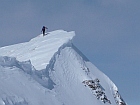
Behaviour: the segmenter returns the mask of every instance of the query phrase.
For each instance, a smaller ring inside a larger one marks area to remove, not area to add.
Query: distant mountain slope
[[[0,85],[1,83],[0,92],[0,105],[58,105],[112,105],[126,105],[126,104],[120,95],[117,88],[113,82],[103,73],[94,66],[77,48],[73,45],[72,40],[75,35],[75,32],[68,32],[61,30],[56,30],[58,31],[49,32],[49,34],[45,36],[40,35],[32,39],[28,42],[18,44],[4,47],[0,48]]]

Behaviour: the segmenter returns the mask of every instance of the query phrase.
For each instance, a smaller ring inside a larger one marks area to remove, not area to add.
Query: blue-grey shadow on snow
[[[29,76],[40,84],[44,87],[50,89],[50,90],[54,88],[55,83],[53,82],[49,76],[49,73],[47,69],[40,70],[36,70],[33,65],[32,65],[30,60],[26,61],[21,61],[23,62],[18,61],[15,57],[1,56],[0,57],[0,67],[1,65],[4,69],[5,68],[7,67],[12,69],[13,68],[19,68],[17,69],[24,73],[28,74]]]
[[[84,61],[89,61],[89,59],[79,50],[76,46],[72,44],[72,48],[82,57]]]
[[[44,69],[42,70],[37,71],[39,70],[35,70],[33,74],[33,78],[44,87],[49,89],[52,90],[53,89],[55,84],[51,79],[49,76],[49,74],[48,70]]]

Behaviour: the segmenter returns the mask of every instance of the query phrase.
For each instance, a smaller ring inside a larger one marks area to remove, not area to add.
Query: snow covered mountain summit
[[[61,30],[56,30],[49,33],[45,36],[40,35],[32,39],[28,42],[18,44],[4,47],[0,48],[0,105],[126,105],[126,104],[120,95],[117,88],[113,82],[103,73],[94,66],[72,43],[72,40],[75,35],[75,32],[68,32]]]

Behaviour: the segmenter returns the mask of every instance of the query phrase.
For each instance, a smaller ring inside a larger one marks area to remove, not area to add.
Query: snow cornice
[[[48,32],[47,35],[43,36],[42,34],[32,39],[28,42],[18,44],[14,45],[12,45],[0,48],[0,56],[5,56],[16,57],[17,60],[22,61],[26,61],[30,60],[32,64],[35,68],[35,69],[40,70],[45,69],[54,55],[56,53],[57,53],[60,48],[64,45],[66,45],[72,43],[72,40],[75,35],[75,32],[73,31],[69,32],[62,30],[55,30],[57,31]]]

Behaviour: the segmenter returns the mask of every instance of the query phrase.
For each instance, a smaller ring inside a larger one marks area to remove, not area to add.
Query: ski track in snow
[[[50,32],[45,36],[40,35],[32,39],[28,42],[13,45],[0,48],[0,105],[111,105],[109,104],[116,105],[126,105],[118,92],[118,90],[114,83],[104,74],[93,65],[72,43],[72,40],[75,34],[74,32],[68,32],[61,30],[57,30]],[[98,90],[94,90],[87,85],[82,83],[84,82],[82,81],[95,80],[98,78],[100,82],[99,81],[100,88],[107,97],[109,101],[102,102],[101,98],[97,99],[96,92]]]

